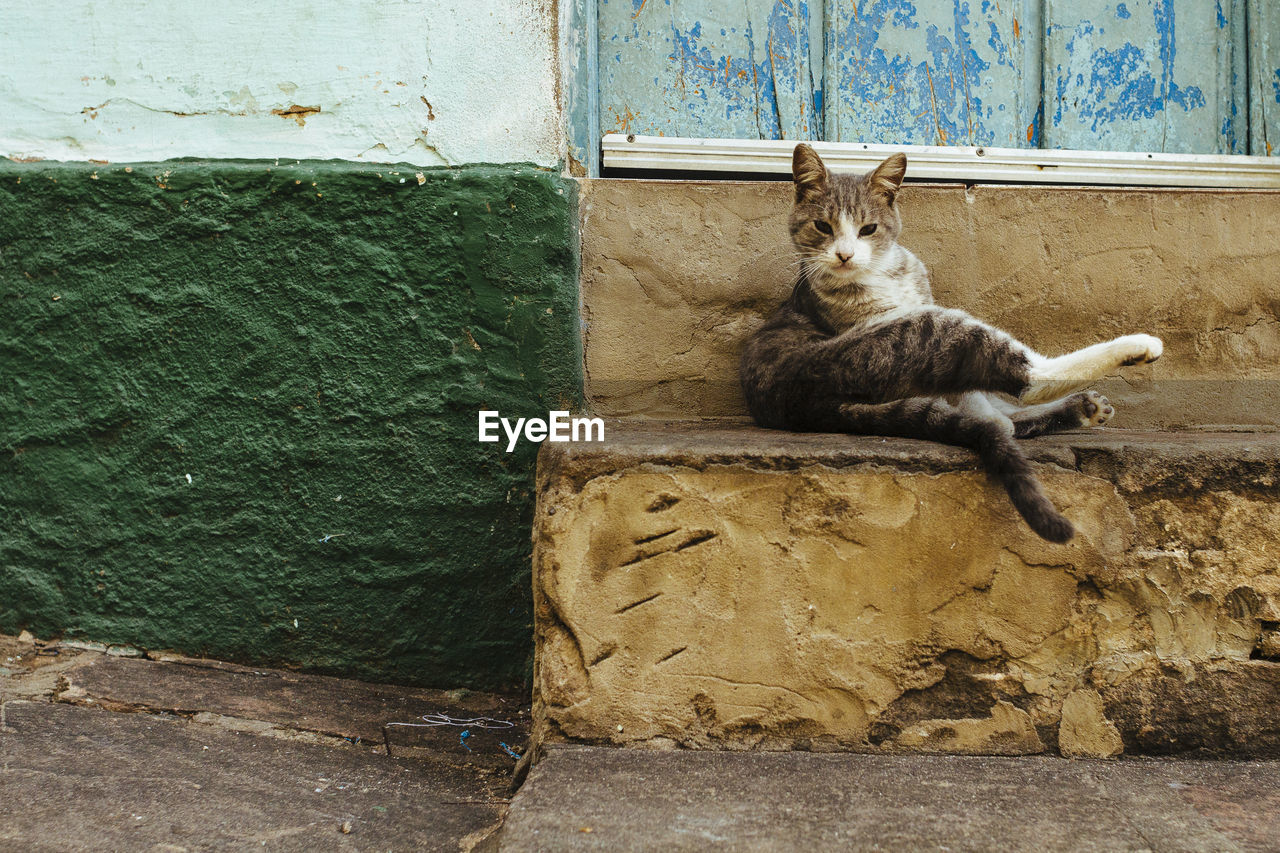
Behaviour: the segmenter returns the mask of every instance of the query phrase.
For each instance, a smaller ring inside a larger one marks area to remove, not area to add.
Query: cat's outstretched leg
[[[887,435],[926,439],[969,448],[977,453],[984,468],[1004,486],[1014,507],[1036,533],[1046,540],[1058,543],[1069,541],[1075,533],[1071,522],[1059,513],[1041,487],[1029,462],[1013,436],[1014,426],[1007,417],[995,411],[982,394],[965,394],[955,406],[942,399],[918,397],[879,404],[844,403],[836,405],[824,425],[829,428],[860,434]]]
[[[993,396],[989,398],[994,407],[1012,420],[1016,438],[1028,438],[1043,434],[1081,428],[1097,427],[1106,423],[1114,414],[1114,409],[1107,398],[1095,391],[1088,391],[1074,394],[1066,398],[1048,403],[1025,407],[1010,403]]]
[[[1153,362],[1162,356],[1163,344],[1159,338],[1143,334],[1134,334],[1096,344],[1056,358],[1047,358],[1033,354],[1027,389],[1019,397],[1019,402],[1026,404],[1042,403],[1079,390],[1123,366]]]
[[[1044,357],[1007,333],[958,310],[928,307],[877,325],[855,329],[815,344],[804,362],[806,371],[796,371],[796,379],[804,383],[807,371],[821,377],[824,389],[834,390],[847,399],[886,400],[923,394],[945,396],[975,391],[995,392],[1009,395],[1025,406],[1054,400],[1081,389],[1123,365],[1154,361],[1163,352],[1160,339],[1146,335],[1129,335],[1055,358]]]

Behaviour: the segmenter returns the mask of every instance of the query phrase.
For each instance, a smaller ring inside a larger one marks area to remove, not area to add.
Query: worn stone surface
[[[0,745],[0,848],[29,851],[163,850],[408,850],[459,850],[462,839],[485,836],[500,821],[506,805],[467,778],[435,764],[376,754],[359,748],[341,749],[186,724],[182,719],[145,714],[122,714],[58,704],[15,701],[4,704]]]
[[[1120,755],[1124,750],[1123,741],[1115,725],[1107,719],[1102,698],[1095,690],[1083,689],[1071,692],[1063,702],[1060,722],[1058,746],[1061,754],[1067,757],[1092,758],[1110,758]]]
[[[604,445],[546,445],[540,458],[534,565],[537,637],[534,739],[696,747],[836,749],[1021,754],[1059,748],[1064,703],[1079,690],[1095,690],[1127,751],[1280,755],[1280,663],[1266,659],[1262,644],[1280,614],[1280,576],[1276,569],[1280,443],[1275,435],[1089,432],[1025,441],[1048,491],[1079,531],[1072,543],[1057,546],[1034,537],[967,451],[924,442],[775,432],[718,424],[611,424]],[[1092,741],[1114,743],[1099,718]]]
[[[1280,658],[1267,660],[1254,659],[1243,665],[1227,659],[1189,665],[1186,661],[1162,659],[1158,666],[1131,673],[1116,671],[1107,674],[1102,693],[1109,718],[1117,724],[1128,752],[1168,755],[1184,753],[1261,752],[1280,754],[1276,709],[1280,709]]]
[[[82,650],[64,642],[0,635],[0,849],[43,850],[399,849],[486,850],[507,804],[516,760],[501,744],[523,751],[528,707],[507,697],[464,690],[432,691],[273,670],[247,668],[214,660],[176,658],[160,661]],[[488,715],[517,724],[501,731],[468,724],[406,729],[384,741],[382,723],[412,719],[418,713],[442,714],[459,723]]]
[[[1056,354],[1120,334],[1145,331],[1165,339],[1165,355],[1159,362],[1098,386],[1118,405],[1114,425],[1132,428],[1280,424],[1280,238],[1280,193],[1270,191],[1117,189],[1029,186],[908,185],[900,195],[904,221],[903,242],[931,268],[938,303],[964,309],[1009,331],[1043,352]],[[788,293],[795,275],[785,219],[791,202],[789,182],[585,181],[583,197],[583,288],[588,394],[601,414],[670,417],[744,415],[735,365],[742,341]]]
[[[277,732],[310,732],[376,747],[394,754],[420,754],[433,749],[452,756],[454,763],[469,766],[493,782],[495,796],[506,784],[514,760],[500,746],[521,749],[528,736],[528,715],[523,696],[480,693],[465,690],[441,691],[363,682],[270,669],[253,669],[215,661],[192,659],[157,661],[90,655],[64,673],[58,701],[123,710],[186,715],[209,715],[261,722],[276,728]],[[512,724],[508,727],[424,726],[423,715],[443,715],[459,721],[483,717]],[[468,731],[464,746],[459,734]]]
[[[1102,763],[1040,758],[838,755],[795,753],[657,752],[598,748],[555,748],[534,770],[512,804],[500,836],[500,851],[745,849],[775,851],[849,850],[1226,851],[1272,851],[1280,834],[1280,796],[1275,787],[1280,762],[1230,762],[1135,760]]]
[[[20,164],[0,160],[0,494],[0,630],[72,637],[433,686],[509,687],[526,681],[529,651],[528,532],[532,509],[533,447],[523,442],[513,454],[476,441],[476,412],[487,408],[522,417],[573,406],[581,394],[574,183],[529,166],[426,169],[335,163]]]
[[[63,685],[62,677],[66,671],[78,665],[84,652],[74,649],[60,649],[57,644],[41,642],[26,631],[17,637],[0,634],[0,703],[18,699],[50,699]]]

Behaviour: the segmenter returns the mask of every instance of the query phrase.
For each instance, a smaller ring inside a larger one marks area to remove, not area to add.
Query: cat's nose
[[[851,259],[852,255],[839,252],[835,252],[836,257],[838,258],[841,264],[845,264]]]

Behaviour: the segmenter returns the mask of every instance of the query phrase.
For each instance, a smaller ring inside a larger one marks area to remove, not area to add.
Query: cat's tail
[[[833,430],[862,434],[885,435],[926,439],[968,448],[977,453],[985,470],[998,479],[1005,488],[1014,507],[1038,536],[1052,542],[1063,543],[1074,537],[1074,527],[1068,519],[1061,515],[1044,492],[1029,461],[1016,441],[1000,423],[965,413],[942,400],[930,398],[912,398],[881,404],[840,404],[830,425]]]
[[[1000,425],[989,421],[972,419],[977,426],[973,430],[976,445],[968,445],[978,453],[985,469],[998,479],[1005,488],[1014,507],[1040,537],[1055,543],[1065,543],[1074,537],[1074,527],[1068,519],[1061,515],[1043,490],[1028,460],[1015,439],[1006,433]]]

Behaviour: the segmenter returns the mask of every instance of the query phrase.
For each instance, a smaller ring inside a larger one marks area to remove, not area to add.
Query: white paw
[[[1123,336],[1115,341],[1119,351],[1121,366],[1147,363],[1152,362],[1160,358],[1163,352],[1163,344],[1161,340],[1153,336],[1142,334]]]
[[[1086,391],[1075,396],[1081,418],[1081,427],[1097,427],[1106,423],[1114,414],[1114,409],[1107,398],[1095,391]]]

